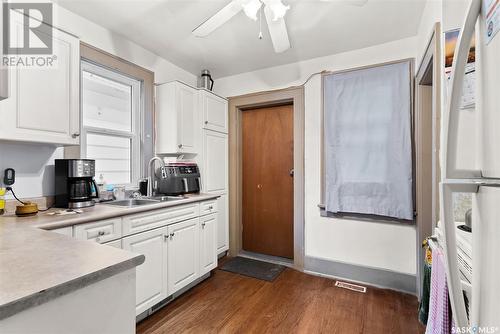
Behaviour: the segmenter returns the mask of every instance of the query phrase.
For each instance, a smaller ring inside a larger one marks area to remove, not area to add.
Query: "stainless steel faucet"
[[[147,195],[149,197],[153,197],[154,195],[155,189],[154,184],[156,177],[155,178],[154,163],[155,161],[159,161],[162,167],[164,167],[164,164],[162,159],[158,157],[154,156],[156,157],[151,158],[149,162],[148,174]]]

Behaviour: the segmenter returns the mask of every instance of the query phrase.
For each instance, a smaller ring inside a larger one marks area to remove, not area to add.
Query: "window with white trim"
[[[140,176],[141,122],[142,97],[141,88],[142,82],[112,70],[83,60],[81,64],[82,102],[82,124],[81,157],[96,160],[96,166],[95,177],[97,181],[104,180],[107,184],[120,185],[129,185],[136,184]]]

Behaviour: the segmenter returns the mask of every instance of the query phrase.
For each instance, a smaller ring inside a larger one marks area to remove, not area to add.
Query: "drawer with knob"
[[[194,218],[199,216],[199,203],[192,203],[191,204],[181,205],[164,209],[157,210],[126,216],[123,218],[123,235],[125,236],[149,230],[155,228],[190,219]]]
[[[205,201],[200,203],[200,216],[211,214],[217,212],[217,202],[214,198],[214,200]]]
[[[74,226],[74,234],[75,238],[82,240],[91,240],[95,241],[99,243],[104,243],[121,238],[122,234],[122,229],[121,218],[116,218],[112,219],[104,220],[91,223],[78,225]]]

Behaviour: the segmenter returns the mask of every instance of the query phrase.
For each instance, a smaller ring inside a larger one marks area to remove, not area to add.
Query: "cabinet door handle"
[[[70,136],[73,138],[76,138],[80,136],[80,133],[74,133]]]
[[[105,234],[105,232],[103,231],[98,231],[98,236],[104,236]]]
[[[169,235],[164,234],[166,235],[164,235],[164,240],[165,242],[168,241]]]
[[[179,143],[178,148],[182,148],[183,146],[184,145],[180,144]]]
[[[213,206],[209,206],[208,209],[211,210],[213,209]]]
[[[208,121],[203,122],[206,124],[207,124],[210,122]]]
[[[170,238],[172,239],[175,235],[174,231],[173,233],[170,234]]]
[[[203,229],[205,228],[206,223],[204,222],[201,224]]]

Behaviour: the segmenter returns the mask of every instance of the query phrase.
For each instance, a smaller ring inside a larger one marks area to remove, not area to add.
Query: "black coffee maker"
[[[93,199],[99,197],[98,188],[94,179],[95,171],[95,160],[81,159],[55,159],[55,206],[62,208],[81,208],[95,205]]]

